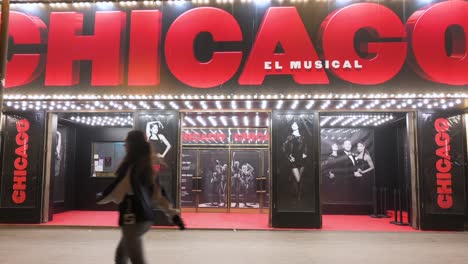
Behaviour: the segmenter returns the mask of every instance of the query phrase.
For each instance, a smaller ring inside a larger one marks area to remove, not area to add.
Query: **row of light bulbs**
[[[28,95],[22,94],[8,94],[4,95],[5,100],[232,100],[252,100],[265,99],[269,100],[288,99],[309,99],[322,100],[327,99],[331,100],[340,99],[425,99],[468,99],[468,93],[409,93],[400,93],[396,94],[392,93],[381,93],[361,94],[357,93],[349,94],[339,94],[335,93],[319,94],[311,94],[305,93],[299,94],[295,94],[243,94],[239,95],[235,94],[229,95],[184,95],[186,94],[178,95],[106,95],[84,94],[75,95],[65,94],[52,95],[42,94],[32,94]]]
[[[278,110],[285,109],[313,109],[323,110],[364,109],[368,110],[379,109],[384,110],[395,109],[448,109],[462,104],[464,100],[458,99],[398,99],[384,100],[380,99],[370,100],[307,100],[264,100],[256,101],[248,100],[240,101],[236,100],[226,101],[171,101],[167,102],[163,101],[96,101],[92,102],[88,101],[29,101],[25,100],[19,101],[12,101],[10,100],[5,102],[7,107],[17,110],[27,110],[70,111],[121,110],[154,109],[164,110],[167,109],[179,110],[183,109],[188,110],[223,110],[227,109],[234,110],[243,110],[260,109],[265,110],[274,109]]]
[[[293,3],[323,2],[332,2],[329,0],[186,0],[172,0],[162,1],[158,0],[156,1],[67,1],[46,3],[44,2],[33,2],[35,1],[27,2],[28,1],[11,3],[11,7],[19,7],[27,5],[42,8],[48,5],[53,8],[67,8],[71,5],[75,7],[90,7],[94,4],[101,6],[106,6],[111,7],[117,5],[127,7],[137,6],[140,4],[147,6],[161,6],[164,2],[170,5],[175,4],[182,4],[186,3],[199,4],[209,4],[212,2],[219,4],[232,4],[237,1],[244,3],[252,3],[260,5],[265,5],[276,2],[281,4],[286,2]],[[345,4],[353,2],[358,2],[358,0],[336,0],[335,2],[338,4]],[[367,2],[380,2],[383,0],[367,0]]]
[[[387,123],[392,121],[395,117],[391,114],[387,114],[371,115],[356,114],[354,115],[347,115],[327,116],[321,117],[320,124],[321,126],[334,127],[345,127],[349,126],[354,127],[366,127],[371,126],[376,127]]]
[[[127,116],[71,116],[70,119],[71,121],[91,126],[124,126],[122,127],[129,126],[133,126],[133,117],[129,115]]]
[[[351,135],[357,132],[359,132],[360,129],[352,128],[338,128],[340,129],[332,128],[328,128],[326,129],[321,129],[321,135],[325,137],[325,139],[328,139],[329,136],[332,136],[331,139],[335,139],[335,137],[333,136],[346,134],[351,134]],[[337,138],[340,139],[342,138]]]
[[[253,133],[256,135],[267,135],[269,130],[265,129],[246,129],[245,131],[229,129],[228,134],[226,140],[230,143],[235,143],[231,141],[232,137],[230,136],[234,133],[245,133],[250,134],[248,133]],[[196,130],[188,128],[184,128],[181,133],[194,133],[192,132],[198,133],[200,132],[205,135],[211,133],[215,134],[220,133],[226,133],[226,131],[223,131],[219,129],[205,129],[207,130],[203,129]],[[267,137],[263,137],[259,138],[258,137],[254,139],[250,138],[246,139],[242,139],[241,141],[236,143],[244,143],[246,142],[258,144],[267,143],[268,141]],[[204,140],[200,139],[195,142],[196,144],[203,143],[226,143],[224,142],[218,142],[215,137],[211,138],[205,138]]]
[[[183,120],[183,126],[190,127],[209,127],[207,126],[216,127],[237,127],[241,126],[246,127],[267,127],[271,124],[268,117],[260,117],[258,114],[254,116],[233,116],[229,117],[225,116],[205,116],[199,115],[195,117],[185,116]]]

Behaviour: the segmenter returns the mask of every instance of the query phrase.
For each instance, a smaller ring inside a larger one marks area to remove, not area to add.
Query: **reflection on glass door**
[[[181,204],[183,208],[257,208],[269,208],[269,153],[268,149],[231,149],[227,148],[215,149],[183,148],[182,153],[181,196]]]
[[[260,150],[232,150],[231,155],[231,207],[236,208],[260,208],[260,203],[259,199],[260,195],[257,195],[256,188],[258,184],[257,179],[261,172],[261,152]]]
[[[227,185],[228,153],[227,149],[211,149],[207,150],[199,150],[198,170],[202,185],[202,190],[198,207],[227,207]]]

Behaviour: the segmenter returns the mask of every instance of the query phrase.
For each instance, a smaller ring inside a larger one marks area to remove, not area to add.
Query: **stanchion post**
[[[397,214],[398,216],[397,207],[397,189],[394,189],[394,193],[393,191],[394,197],[394,220],[389,223],[396,224],[397,224]]]
[[[403,199],[401,189],[398,189],[399,206],[399,214],[400,218],[399,223],[402,224],[403,224],[403,209],[402,204],[403,206],[403,201],[402,201]]]
[[[385,211],[384,213],[383,198],[383,188],[380,188],[380,215],[379,213],[380,217],[384,217]]]
[[[375,186],[373,186],[373,214],[369,215],[373,218],[379,218],[378,210],[377,208],[378,204],[377,197],[377,187]]]
[[[385,186],[384,191],[384,211],[383,216],[384,218],[388,218],[391,217],[387,214],[388,204],[388,190]]]

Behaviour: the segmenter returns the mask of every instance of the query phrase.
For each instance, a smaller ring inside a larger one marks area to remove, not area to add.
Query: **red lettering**
[[[27,176],[27,171],[23,170],[15,170],[14,172],[14,176]]]
[[[468,2],[462,1],[446,1],[424,7],[416,12],[409,18],[406,26],[410,39],[412,47],[409,61],[417,73],[422,77],[428,80],[435,82],[453,85],[464,85],[468,84],[468,56],[466,56],[468,37],[468,15]],[[452,41],[451,54],[447,54],[446,49],[446,34],[448,32]]]
[[[450,145],[443,147],[437,149],[436,151],[436,155],[442,158],[450,161],[451,160],[450,151]]]
[[[29,54],[13,54],[7,65],[7,73],[5,81],[5,87],[8,88],[25,85],[36,79],[42,72],[44,68],[45,57],[43,54],[35,53]],[[10,51],[17,45],[22,45],[26,44],[31,45],[39,45],[45,43],[45,37],[46,26],[43,21],[36,17],[17,12],[11,11],[9,19],[9,36],[11,36],[13,40],[13,47],[9,47]]]
[[[443,118],[439,118],[435,120],[434,125],[436,131],[439,132],[444,132],[449,130],[450,126],[449,121],[447,119]]]
[[[449,173],[437,173],[437,179],[451,179],[452,177],[453,176]]]
[[[162,13],[158,10],[136,10],[131,13],[130,43],[129,50],[128,81],[128,85],[158,85],[160,81],[160,75],[159,48],[161,32],[161,25]]]
[[[91,84],[95,86],[108,86],[121,84],[123,72],[123,59],[121,49],[122,37],[125,31],[125,13],[118,11],[108,11],[104,12],[96,12],[95,21],[94,36],[81,36],[83,27],[83,14],[74,12],[52,12],[50,16],[50,26],[46,73],[45,84],[51,86],[76,85],[79,81],[79,60],[92,60],[92,69]]]
[[[20,191],[14,190],[16,191],[13,191],[12,197],[12,201],[17,204],[20,204],[24,202],[26,198],[26,193],[24,191]]]
[[[16,144],[23,148],[24,144],[26,149],[29,138],[28,134],[23,132],[21,132],[17,134],[15,140],[16,138]]]
[[[27,151],[29,147],[28,143],[29,139],[29,135],[26,133],[30,127],[30,122],[26,119],[19,119],[16,123],[17,134],[15,138],[18,146],[15,150],[15,153],[18,157],[14,161],[14,167],[13,188],[12,201],[17,204],[20,204],[24,202],[26,198],[26,194],[25,192],[26,188],[28,160],[28,155]]]
[[[443,159],[438,159],[436,163],[436,167],[437,171],[444,173],[446,173],[450,171],[452,167],[452,165],[450,161]]]
[[[219,136],[221,141],[225,141],[227,136],[225,135],[227,134],[221,133],[220,132],[220,136]]]
[[[18,132],[25,132],[29,130],[30,126],[30,122],[26,119],[22,119],[16,122],[16,127]]]
[[[222,84],[228,81],[236,72],[241,62],[242,56],[242,52],[214,52],[210,61],[206,62],[201,62],[196,58],[193,47],[195,39],[201,32],[208,32],[212,35],[214,42],[229,41],[242,41],[242,34],[239,25],[233,16],[226,11],[210,7],[194,8],[186,12],[177,18],[168,30],[165,43],[165,54],[167,64],[173,75],[180,81],[190,86],[200,88],[211,88]]]
[[[443,147],[441,146],[446,146],[450,144],[450,136],[445,132],[440,132],[436,134],[435,139],[437,145]]]
[[[296,83],[303,84],[328,84],[329,80],[323,69],[310,71],[301,71],[293,70],[289,67],[291,61],[315,61],[319,59],[304,25],[295,7],[271,7],[267,11],[258,31],[252,50],[248,58],[244,69],[238,81],[240,85],[261,85],[267,75],[292,75]],[[280,71],[265,69],[265,61],[277,62],[285,68]],[[274,53],[279,43],[283,49],[285,53]]]
[[[15,159],[14,164],[15,169],[20,170],[24,170],[26,169],[28,164],[28,160],[25,158],[23,158],[19,157]]]
[[[452,185],[452,181],[450,180],[437,179],[437,186],[438,184],[437,193],[440,194],[452,194],[452,190],[451,185]]]
[[[13,189],[16,190],[26,190],[26,177],[22,176],[24,177],[14,177],[14,182]]]
[[[407,53],[407,44],[402,40],[406,36],[403,24],[397,15],[386,7],[378,4],[370,3],[360,3],[345,7],[329,15],[322,23],[320,37],[322,41],[324,57],[329,60],[336,60],[340,61],[349,60],[358,60],[362,66],[362,69],[355,71],[349,71],[331,68],[332,72],[337,76],[342,79],[352,83],[369,85],[383,83],[393,78],[401,69],[404,63]],[[360,51],[366,54],[366,57],[362,57],[356,52],[354,43],[356,34],[359,30],[364,30],[374,41],[367,43],[360,43]],[[383,40],[388,38],[397,39],[402,39],[389,42]],[[379,14],[374,16],[368,14]]]
[[[24,145],[20,145],[17,149],[16,147],[15,154],[17,155],[24,158],[27,158],[28,156],[27,152],[28,148],[28,144]]]
[[[437,201],[439,206],[443,209],[448,209],[452,207],[453,205],[453,200],[452,195],[438,195],[438,197]]]

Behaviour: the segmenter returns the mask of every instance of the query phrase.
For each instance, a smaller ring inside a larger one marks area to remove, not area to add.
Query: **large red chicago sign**
[[[320,26],[319,43],[313,43],[302,20],[295,7],[271,7],[266,11],[249,54],[238,50],[213,52],[209,62],[202,62],[195,56],[194,41],[201,32],[209,32],[214,42],[243,42],[243,33],[236,19],[228,12],[212,7],[202,7],[189,10],[178,17],[168,29],[163,45],[165,60],[170,71],[181,82],[194,88],[212,88],[228,82],[240,70],[238,85],[261,85],[267,75],[291,75],[297,84],[329,84],[328,71],[345,81],[356,84],[373,85],[386,82],[394,77],[401,70],[407,57],[414,70],[422,77],[433,82],[452,85],[468,85],[468,58],[466,54],[468,39],[468,1],[447,1],[424,7],[413,14],[404,25],[393,11],[382,5],[371,3],[359,3],[344,7],[328,15]],[[15,44],[39,45],[47,44],[47,54],[14,54],[8,64],[6,80],[6,87],[22,86],[30,83],[45,72],[45,86],[70,86],[80,83],[79,61],[92,61],[91,86],[121,86],[125,78],[128,86],[154,86],[160,83],[160,50],[163,13],[158,10],[132,10],[129,19],[124,11],[96,12],[94,22],[94,35],[82,35],[84,14],[76,12],[51,12],[48,26],[37,17],[17,12],[11,12],[10,34]],[[374,40],[355,44],[356,34],[363,31]],[[123,44],[126,33],[127,18],[130,22],[128,48]],[[244,66],[239,70],[243,56],[247,56]],[[314,44],[321,45],[321,54],[317,52]],[[279,43],[282,48],[281,54],[275,51]],[[124,63],[129,68],[124,79]],[[128,58],[124,58],[123,54],[128,54]]]

